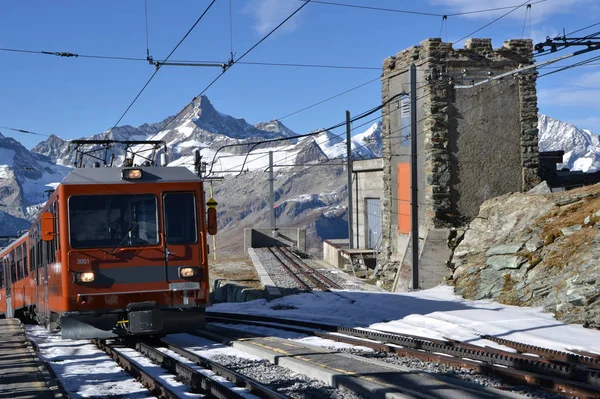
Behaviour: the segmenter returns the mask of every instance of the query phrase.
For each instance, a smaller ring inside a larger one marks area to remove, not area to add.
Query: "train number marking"
[[[90,259],[77,259],[76,262],[79,265],[86,264],[90,264]]]

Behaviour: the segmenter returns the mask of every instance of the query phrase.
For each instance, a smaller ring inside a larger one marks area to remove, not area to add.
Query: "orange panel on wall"
[[[397,178],[398,184],[398,233],[409,234],[411,229],[410,204],[410,163],[398,163],[398,170]]]

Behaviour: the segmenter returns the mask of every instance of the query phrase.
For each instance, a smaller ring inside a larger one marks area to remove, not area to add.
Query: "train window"
[[[164,195],[164,213],[166,240],[168,244],[190,244],[195,243],[197,239],[196,206],[195,196],[191,193],[170,193]]]
[[[32,243],[30,243],[29,262],[29,269],[32,273],[35,269],[35,245]]]
[[[21,246],[17,246],[15,249],[16,257],[17,280],[21,280],[23,277],[23,268],[22,261]]]
[[[154,245],[158,244],[157,201],[156,196],[149,194],[138,194],[134,195],[85,195],[73,196],[69,198],[69,210],[70,240],[72,248],[115,247],[130,247]]]
[[[36,248],[37,246],[36,253],[37,253],[36,260],[36,268],[41,268],[43,263],[42,264],[43,260],[42,253],[43,255],[42,248],[42,242],[43,241],[39,240],[37,242]]]
[[[27,259],[28,261],[28,256],[26,244],[23,244],[22,247],[22,260],[23,266],[24,276],[27,277],[29,273]]]
[[[13,283],[17,281],[17,274],[15,260],[15,256],[14,251],[11,251],[10,256],[10,266],[11,276],[11,280]]]
[[[0,260],[0,289],[4,289],[5,288],[4,277],[4,260]]]

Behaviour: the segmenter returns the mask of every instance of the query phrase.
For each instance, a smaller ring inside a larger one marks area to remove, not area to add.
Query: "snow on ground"
[[[475,301],[466,300],[453,294],[453,287],[439,286],[432,289],[409,293],[393,293],[353,291],[316,292],[289,296],[270,301],[258,300],[242,303],[223,303],[212,306],[209,310],[258,315],[264,315],[301,320],[313,321],[342,326],[377,329],[383,331],[410,334],[439,339],[450,338],[484,346],[499,346],[492,342],[480,339],[481,335],[490,335],[533,345],[564,351],[574,349],[600,353],[600,331],[588,329],[578,325],[570,325],[557,321],[552,314],[544,313],[542,309],[510,306],[487,300]],[[324,341],[322,346],[332,346]],[[312,339],[313,344],[320,341]]]
[[[41,326],[26,326],[28,337],[36,343],[40,350],[40,358],[48,363],[60,380],[64,387],[71,395],[72,399],[94,397],[119,397],[123,394],[132,399],[153,398],[145,388],[132,377],[120,368],[117,363],[88,341],[82,340],[61,340],[59,331],[50,333]]]

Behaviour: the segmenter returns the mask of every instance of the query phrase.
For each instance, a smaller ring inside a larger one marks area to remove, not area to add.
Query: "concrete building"
[[[450,253],[447,244],[451,229],[460,226],[477,215],[481,203],[489,198],[511,192],[528,190],[540,182],[537,121],[536,72],[533,68],[499,79],[489,80],[495,76],[534,64],[532,40],[508,40],[501,47],[493,50],[490,39],[468,39],[464,49],[457,49],[439,39],[428,39],[383,61],[382,96],[384,105],[391,97],[409,90],[409,65],[417,66],[417,151],[418,193],[421,258],[427,253],[431,269],[423,269],[421,288],[436,285],[444,278],[444,258]],[[380,280],[386,288],[394,285],[393,276],[398,277],[397,286],[406,286],[406,278],[410,279],[410,263],[406,261],[410,229],[410,120],[401,116],[399,99],[387,103],[383,110],[383,177],[382,228],[380,261],[384,266],[380,271]],[[480,85],[473,84],[488,81]]]
[[[348,268],[354,264],[357,268],[361,268],[363,277],[370,276],[375,268],[376,258],[381,242],[383,187],[383,158],[354,161],[353,166],[353,248],[349,249],[349,239],[326,240],[323,245],[324,260],[337,268]]]
[[[353,207],[354,217],[353,221],[354,225],[353,232],[354,237],[353,248],[378,249],[381,241],[381,233],[382,211],[381,204],[383,197],[383,158],[376,159],[362,160],[353,162],[353,178],[354,202]]]

